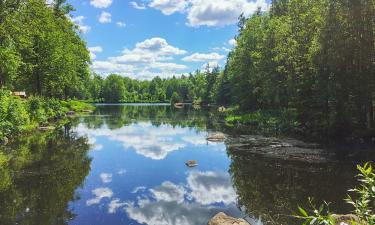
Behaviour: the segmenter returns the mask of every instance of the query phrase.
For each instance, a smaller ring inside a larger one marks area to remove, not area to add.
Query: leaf
[[[306,217],[308,217],[308,215],[306,211],[302,208],[299,206],[298,205],[298,209],[301,214]]]

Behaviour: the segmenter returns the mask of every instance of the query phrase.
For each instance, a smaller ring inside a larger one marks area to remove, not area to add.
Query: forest
[[[340,0],[336,1],[322,0],[274,0],[269,11],[259,11],[247,18],[241,15],[238,22],[237,46],[228,54],[227,64],[222,68],[210,68],[177,77],[165,78],[156,77],[151,80],[138,80],[116,74],[102,76],[90,71],[90,55],[76,25],[66,16],[73,8],[63,0],[57,0],[49,5],[42,0],[0,0],[0,84],[2,89],[26,91],[30,95],[44,96],[48,98],[89,100],[95,102],[183,102],[232,107],[231,113],[241,122],[252,112],[287,112],[295,116],[296,126],[305,133],[323,137],[343,138],[348,137],[361,137],[372,139],[374,132],[375,60],[375,2],[371,0]]]

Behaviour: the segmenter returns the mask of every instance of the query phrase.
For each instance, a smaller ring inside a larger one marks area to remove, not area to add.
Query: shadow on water
[[[87,155],[89,148],[86,138],[79,138],[72,135],[64,135],[62,131],[53,133],[37,133],[19,138],[8,146],[1,148],[0,154],[0,225],[12,225],[16,224],[27,225],[63,225],[76,216],[69,209],[68,205],[70,201],[74,201],[80,197],[75,195],[75,191],[83,182],[90,170],[90,164],[91,160]]]

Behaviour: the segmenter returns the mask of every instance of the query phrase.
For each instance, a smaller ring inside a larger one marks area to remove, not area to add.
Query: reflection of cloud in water
[[[236,201],[236,195],[231,184],[229,175],[225,173],[213,172],[190,172],[187,179],[188,183],[187,186],[177,185],[168,181],[164,182],[159,186],[150,189],[150,196],[141,198],[135,203],[128,205],[125,209],[129,216],[131,218],[142,224],[143,223],[150,225],[164,225],[168,224],[185,225],[206,224],[211,217],[219,211],[223,211],[233,216],[240,216],[239,211],[235,205]],[[216,203],[224,203],[225,207],[216,206]],[[185,200],[190,198],[193,202]]]
[[[108,173],[102,173],[101,172],[100,177],[103,183],[110,183],[112,180],[112,174]]]
[[[146,187],[142,186],[139,186],[139,187],[134,188],[132,192],[132,193],[136,194],[134,193],[143,192],[146,190]]]
[[[119,175],[124,175],[127,171],[125,169],[121,169],[116,173]]]
[[[119,201],[121,200],[119,199],[115,199],[111,201],[108,206],[108,213],[112,214],[116,212],[117,210],[118,209],[123,207],[127,205],[127,203]]]
[[[158,225],[200,225],[207,224],[208,220],[219,211],[226,211],[229,215],[238,216],[239,213],[234,205],[228,208],[224,209],[217,207],[205,207],[195,203],[184,203],[161,201],[152,202],[150,201],[143,201],[137,206],[131,205],[125,209],[131,219],[136,220],[139,224]]]
[[[100,202],[103,198],[107,198],[110,199],[113,195],[113,193],[111,189],[107,188],[98,188],[93,190],[92,189],[92,194],[95,195],[95,198],[87,200],[86,203],[86,205],[90,206],[92,205],[99,204]]]
[[[191,190],[190,196],[194,198],[196,202],[200,203],[204,205],[209,205],[215,203],[223,203],[227,205],[231,204],[236,202],[236,194],[231,184],[230,178],[229,174],[225,173],[221,173],[209,171],[207,172],[191,172],[187,178],[188,186]]]
[[[169,202],[175,201],[179,203],[182,203],[184,200],[185,191],[184,187],[173,184],[172,182],[166,181],[167,182],[163,182],[161,186],[156,187],[152,189],[150,189],[151,194],[152,193],[156,200],[160,201],[163,200]]]
[[[112,140],[121,142],[125,148],[132,148],[139,154],[155,160],[160,160],[165,158],[171,152],[184,148],[188,142],[176,140],[176,136],[183,135],[188,131],[184,128],[175,128],[169,125],[162,125],[158,127],[154,127],[151,123],[139,123],[113,130],[105,127],[98,129],[89,129],[81,123],[75,130],[81,135],[87,135],[89,139],[89,144],[95,144],[96,140],[95,137],[102,136],[108,137]]]

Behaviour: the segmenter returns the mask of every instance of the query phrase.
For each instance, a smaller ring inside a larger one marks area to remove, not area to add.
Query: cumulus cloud
[[[101,172],[100,177],[103,183],[108,183],[112,182],[112,174],[108,173],[102,173]]]
[[[210,171],[206,172],[194,172],[190,173],[187,179],[188,185],[191,190],[190,196],[195,199],[195,201],[203,205],[209,205],[215,203],[222,203],[226,205],[233,204],[236,202],[236,194],[233,188],[231,183],[229,174]]]
[[[269,4],[264,0],[251,0],[253,1],[245,0],[218,0],[214,1],[200,0],[191,0],[191,7],[189,8],[187,17],[188,21],[188,25],[195,27],[200,26],[223,26],[232,24],[236,23],[241,13],[244,13],[245,16],[248,16],[252,14],[259,8],[264,11],[269,9]]]
[[[121,200],[119,199],[115,199],[111,201],[108,206],[108,213],[112,214],[116,212],[117,210],[118,209],[123,207],[127,205],[127,203],[119,201]]]
[[[91,0],[90,3],[90,4],[96,8],[105,8],[109,7],[112,3],[112,0]]]
[[[134,150],[138,154],[151,159],[157,160],[161,160],[167,157],[170,153],[184,148],[187,143],[179,141],[174,138],[177,134],[181,136],[187,132],[184,128],[174,128],[170,125],[161,125],[161,128],[156,128],[150,123],[140,123],[113,130],[106,128],[102,128],[99,130],[95,130],[89,129],[83,125],[79,125],[76,130],[79,135],[84,135],[93,137],[106,136],[111,140],[121,142],[125,150]]]
[[[151,0],[150,4],[149,2],[149,7],[151,7],[161,11],[162,13],[166,15],[170,15],[177,12],[183,12],[188,5],[188,1],[184,0]]]
[[[95,59],[96,58],[96,54],[99,53],[103,52],[103,48],[100,46],[96,46],[92,47],[89,47],[88,49],[90,52],[91,59]]]
[[[211,53],[205,54],[199,53],[195,53],[191,55],[183,58],[182,60],[188,62],[203,62],[207,61],[220,60],[225,58],[225,56],[217,53]]]
[[[101,203],[100,202],[103,198],[107,198],[110,199],[113,195],[113,193],[111,189],[107,188],[98,188],[93,190],[92,189],[92,194],[96,197],[91,199],[90,199],[86,201],[86,205],[89,206],[97,204]]]
[[[169,181],[163,182],[160,186],[150,189],[151,196],[145,196],[138,199],[136,203],[131,203],[124,208],[129,217],[141,224],[165,225],[166,224],[192,225],[199,224],[206,224],[209,219],[218,212],[221,211],[236,217],[242,217],[241,213],[237,208],[235,203],[236,195],[231,184],[229,175],[224,173],[210,171],[206,172],[193,172],[188,174],[188,183],[186,186],[182,185],[177,185]],[[224,203],[226,207],[220,207],[215,203]],[[185,200],[190,196],[192,200]]]
[[[230,39],[228,42],[228,44],[232,46],[236,46],[237,45],[237,41],[234,39]]]
[[[176,185],[171,182],[167,181],[165,182],[163,182],[161,186],[155,187],[155,188],[150,190],[150,191],[154,196],[156,199],[157,200],[161,201],[161,200],[169,202],[173,202],[174,201],[180,203],[182,203],[184,201],[185,189],[181,186]]]
[[[130,5],[134,8],[140,10],[145,10],[146,9],[146,5],[145,7],[144,3],[138,3],[133,1],[129,3],[131,4]]]
[[[126,23],[119,21],[116,23],[117,26],[121,28],[125,28],[126,27]]]
[[[103,11],[100,16],[99,18],[99,22],[102,23],[111,23],[112,19],[111,20],[112,15],[110,13]]]
[[[139,192],[144,192],[146,189],[147,188],[143,186],[139,186],[139,187],[134,188],[132,192],[134,194],[138,193]]]
[[[170,45],[165,39],[158,37],[147,39],[141,42],[137,43],[133,49],[124,49],[121,55],[107,58],[109,59],[102,61],[93,61],[92,68],[95,72],[107,74],[112,73],[118,73],[118,74],[131,76],[137,78],[145,77],[146,78],[151,78],[157,75],[173,75],[180,71],[188,69],[186,65],[174,63],[169,61],[173,60],[175,56],[186,54],[186,51],[177,47]]]
[[[84,33],[88,33],[91,29],[91,27],[87,25],[85,25],[84,20],[87,19],[83,16],[71,17],[68,16],[68,17],[78,28],[80,32]]]

